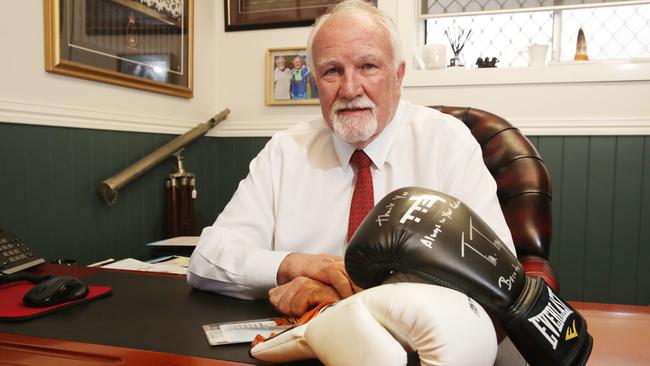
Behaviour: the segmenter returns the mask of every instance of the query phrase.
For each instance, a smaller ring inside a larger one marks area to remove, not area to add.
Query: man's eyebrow
[[[355,62],[377,62],[377,61],[382,59],[379,55],[371,54],[363,54],[355,58]],[[336,66],[340,64],[340,62],[335,59],[327,59],[320,62],[315,63],[316,68],[317,67],[332,66]]]
[[[359,61],[366,62],[370,61],[373,62],[377,62],[377,61],[382,59],[379,55],[369,54],[364,54],[358,58]]]
[[[338,65],[340,63],[334,59],[328,59],[323,61],[315,63],[316,68],[317,67],[330,66]]]

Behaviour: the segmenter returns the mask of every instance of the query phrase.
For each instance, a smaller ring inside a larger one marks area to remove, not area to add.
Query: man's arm
[[[300,317],[315,306],[324,303],[336,302],[342,299],[333,287],[310,278],[300,276],[283,285],[278,286],[269,290],[269,300],[276,309],[285,314],[296,317]]]
[[[270,154],[271,156],[272,140],[250,164],[250,171],[247,177],[241,181],[237,190],[228,204],[212,226],[204,229],[192,257],[188,271],[188,282],[195,287],[239,298],[249,299],[266,297],[268,289],[276,286],[276,275],[278,267],[288,252],[272,251],[273,231],[275,221],[273,213],[273,186]]]
[[[250,164],[250,173],[240,184],[231,200],[212,226],[204,229],[192,257],[188,273],[188,282],[198,288],[244,299],[267,298],[269,289],[281,286],[280,292],[290,291],[292,296],[274,296],[282,301],[273,304],[280,309],[287,309],[289,305],[284,304],[290,299],[299,302],[305,302],[303,298],[294,296],[310,293],[295,284],[305,283],[303,278],[308,278],[316,281],[321,285],[323,294],[335,294],[337,299],[349,296],[355,291],[345,271],[342,257],[277,251],[273,246],[275,222],[274,207],[275,197],[274,188],[277,183],[273,178],[273,164],[271,160],[278,142],[272,140]],[[296,283],[282,288],[298,278]],[[314,289],[314,283],[310,283],[310,290]],[[300,223],[296,222],[296,228],[300,229]],[[311,294],[311,299],[319,298]]]
[[[343,257],[324,254],[317,255],[300,253],[292,253],[285,257],[280,266],[277,273],[277,281],[278,285],[283,285],[298,277],[308,277],[333,287],[343,299],[350,296],[354,293],[353,285],[345,271]]]
[[[343,257],[324,254],[317,255],[300,253],[292,253],[285,257],[278,270],[277,277],[278,286],[269,291],[270,302],[281,312],[295,316],[300,316],[316,305],[326,302],[333,302],[348,297],[362,290],[354,285],[345,271]]]

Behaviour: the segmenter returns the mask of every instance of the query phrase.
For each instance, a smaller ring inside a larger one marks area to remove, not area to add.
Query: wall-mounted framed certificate
[[[44,0],[45,20],[45,67],[47,71],[161,93],[189,98],[193,96],[193,0]]]

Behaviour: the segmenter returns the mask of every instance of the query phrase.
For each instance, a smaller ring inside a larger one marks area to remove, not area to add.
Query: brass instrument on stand
[[[119,190],[142,175],[161,162],[176,153],[195,140],[204,135],[212,128],[222,121],[226,119],[231,110],[225,109],[206,122],[198,125],[184,134],[179,136],[174,139],[112,177],[102,181],[98,189],[98,193],[104,200],[107,205],[112,206],[117,200]]]

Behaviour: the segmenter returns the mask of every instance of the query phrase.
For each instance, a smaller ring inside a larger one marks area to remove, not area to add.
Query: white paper
[[[103,268],[115,269],[130,270],[140,271],[157,272],[169,273],[182,274],[187,274],[187,268],[180,266],[170,264],[166,264],[166,262],[158,263],[148,263],[144,262],[131,258],[127,258],[122,260],[111,263],[102,267]]]
[[[187,246],[194,247],[198,244],[199,236],[180,236],[178,237],[171,238],[146,244],[148,246]]]
[[[270,337],[272,333],[279,333],[292,326],[294,319],[290,318],[267,318],[247,321],[237,322],[219,323],[203,325],[203,329],[206,335],[208,342],[211,346],[238,343],[251,343],[258,334],[266,338]]]

